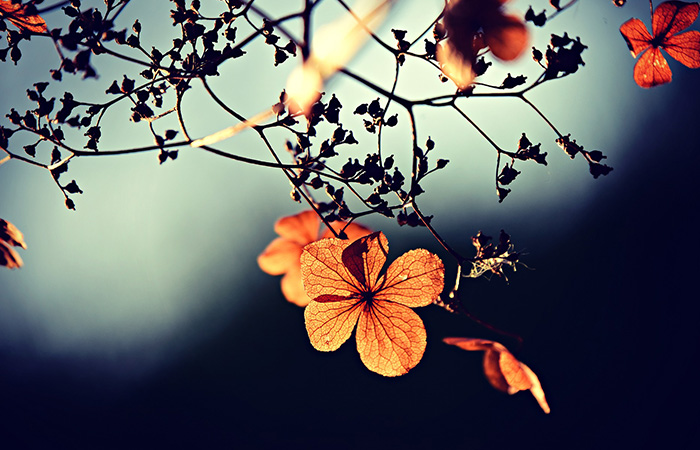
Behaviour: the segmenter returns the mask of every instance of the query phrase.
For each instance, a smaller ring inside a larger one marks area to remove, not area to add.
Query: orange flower
[[[4,266],[10,269],[22,267],[23,263],[21,258],[19,255],[11,246],[17,246],[26,249],[26,244],[23,235],[13,224],[2,219],[0,219],[0,266]]]
[[[445,74],[455,82],[460,89],[465,89],[473,80],[474,76],[472,68],[476,60],[476,55],[481,48],[488,47],[493,55],[501,60],[510,61],[520,56],[528,46],[529,34],[523,21],[516,16],[503,14],[502,6],[509,0],[451,0],[446,8],[443,21],[447,36],[447,41],[438,47],[437,57]]]
[[[700,32],[694,31],[676,34],[689,27],[697,18],[699,11],[699,4],[676,1],[666,1],[658,6],[654,11],[652,17],[652,24],[653,38],[649,33],[641,20],[634,18],[627,21],[620,27],[620,31],[634,57],[641,55],[634,68],[634,79],[640,87],[648,88],[667,83],[672,80],[672,73],[665,58],[661,52],[661,47],[673,58],[690,68],[700,68]]]
[[[47,32],[47,27],[45,22],[40,16],[35,14],[33,15],[28,13],[27,5],[23,5],[16,3],[14,3],[10,0],[0,0],[0,18],[5,18],[21,30],[26,30],[37,33],[43,33]]]
[[[498,389],[511,395],[522,390],[530,390],[544,412],[548,414],[550,410],[538,378],[528,366],[517,360],[501,343],[482,339],[449,337],[442,340],[446,343],[469,351],[484,350],[484,372],[491,385]]]
[[[421,360],[426,344],[425,328],[419,316],[409,308],[430,305],[442,293],[444,282],[444,265],[437,256],[423,249],[409,251],[393,262],[380,278],[379,273],[386,261],[388,242],[383,233],[376,232],[352,242],[331,238],[318,241],[306,246],[301,257],[302,279],[306,292],[313,300],[305,309],[306,328],[312,345],[319,351],[334,351],[349,338],[356,325],[357,349],[363,362],[368,369],[385,376],[396,376],[405,374]]]
[[[305,307],[311,300],[304,291],[301,280],[300,257],[304,246],[320,239],[334,236],[327,228],[320,233],[321,221],[314,211],[310,210],[297,214],[279,219],[275,224],[274,228],[276,233],[281,236],[272,241],[258,258],[258,264],[263,271],[271,275],[280,275],[285,274],[281,281],[281,287],[283,294],[287,300],[299,306]],[[352,223],[344,230],[350,242],[362,236],[369,234],[372,231],[361,225]],[[332,222],[336,230],[342,228],[343,222]]]

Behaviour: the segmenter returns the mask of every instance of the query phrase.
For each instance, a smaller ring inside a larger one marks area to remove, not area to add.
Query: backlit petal
[[[382,280],[383,287],[374,295],[375,299],[391,301],[410,307],[417,307],[429,305],[441,294],[444,286],[444,266],[440,258],[424,249],[416,249],[403,254],[391,264]]]
[[[10,269],[18,268],[22,267],[23,263],[22,259],[17,252],[4,241],[0,240],[0,266],[4,266]]]
[[[645,50],[649,48],[652,38],[643,22],[635,17],[622,24],[620,28],[620,32],[625,40],[629,49],[632,53],[634,57],[636,57]]]
[[[357,322],[362,308],[362,304],[354,299],[323,303],[313,301],[307,305],[304,313],[306,328],[311,343],[315,349],[322,351],[334,351],[349,338]]]
[[[422,321],[419,316],[408,307],[390,302],[375,301],[363,311],[359,318],[356,336],[358,351],[363,362],[368,369],[385,376],[398,376],[406,373],[420,362],[426,346],[426,332]]]
[[[500,391],[508,393],[510,387],[501,370],[499,362],[501,353],[492,349],[486,349],[484,356],[483,363],[484,373],[487,379],[492,386]]]
[[[527,28],[521,20],[515,16],[502,16],[497,22],[484,27],[484,39],[491,51],[493,55],[502,60],[509,61],[513,60],[522,55],[525,49],[529,48],[529,34]]]
[[[380,232],[376,232],[359,239],[354,242],[345,249],[342,254],[342,262],[355,279],[365,288],[365,291],[372,290],[376,284],[379,274],[385,263],[388,251],[388,242],[384,234]]]
[[[257,261],[261,269],[265,272],[271,275],[280,275],[287,272],[296,266],[297,269],[300,265],[300,258],[302,251],[302,246],[299,244],[286,238],[275,238],[258,257]]]
[[[661,53],[660,48],[651,48],[643,53],[635,65],[634,70],[634,79],[638,85],[644,88],[649,88],[670,82],[672,79],[672,74],[667,62]]]
[[[455,46],[453,41],[447,40],[449,42],[438,44],[436,56],[441,66],[443,73],[456,84],[459,89],[464,90],[473,82],[475,76],[472,67],[472,59],[471,54],[465,55],[459,48]]]
[[[282,279],[281,282],[281,289],[284,296],[288,301],[302,307],[304,307],[309,304],[311,300],[306,293],[302,285],[300,265],[297,265],[290,269]]]
[[[519,391],[529,389],[532,385],[527,374],[523,369],[520,362],[508,351],[506,350],[499,353],[499,366],[504,378],[509,386],[508,392],[512,394]]]
[[[545,395],[540,382],[538,378],[534,373],[528,366],[523,363],[520,363],[522,368],[527,375],[531,383],[530,391],[535,398],[542,409],[546,414],[550,414],[550,408],[546,400]]]
[[[351,297],[361,291],[361,285],[343,264],[342,255],[344,250],[351,245],[351,241],[334,238],[329,238],[314,242],[304,247],[301,257],[301,265],[302,281],[307,295],[312,299],[324,295],[328,296]]]
[[[512,394],[522,390],[529,390],[538,402],[543,411],[548,414],[550,410],[538,378],[528,366],[518,360],[501,344],[497,342],[483,339],[450,337],[442,339],[445,343],[457,346],[465,350],[485,350],[483,365],[485,374],[490,384],[499,390]]]
[[[690,31],[670,37],[664,41],[663,48],[670,56],[690,68],[700,68],[700,32],[696,31]]]
[[[0,218],[0,240],[4,240],[10,245],[21,247],[24,249],[27,249],[23,234],[11,223],[4,220]]]
[[[484,339],[473,338],[459,337],[447,337],[443,339],[443,342],[449,345],[453,345],[468,351],[483,350],[493,349],[495,345],[505,348],[497,342],[492,341]]]
[[[314,211],[310,210],[294,215],[285,217],[278,220],[275,224],[274,228],[275,232],[281,236],[298,243],[303,246],[318,239],[320,220]]]
[[[667,1],[660,4],[655,10],[652,17],[652,30],[655,36],[670,36],[689,27],[698,18],[699,7],[698,3],[689,3],[677,1]]]

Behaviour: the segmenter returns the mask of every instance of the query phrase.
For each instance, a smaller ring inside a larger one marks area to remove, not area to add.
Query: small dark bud
[[[363,115],[366,114],[368,109],[368,105],[365,103],[358,105],[356,109],[354,110],[353,114],[359,115]]]
[[[64,187],[62,188],[66,191],[73,194],[78,193],[78,194],[82,194],[83,192],[79,187],[74,179],[71,182]]]

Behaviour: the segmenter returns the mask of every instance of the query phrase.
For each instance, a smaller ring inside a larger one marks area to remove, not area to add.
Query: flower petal
[[[307,245],[304,249],[301,256],[301,270],[303,286],[308,296],[312,299],[322,296],[334,296],[347,298],[358,294],[361,290],[361,285],[345,266],[342,260],[343,251],[351,245],[351,241],[334,238],[330,238],[317,241]]]
[[[649,48],[652,38],[643,22],[635,17],[622,24],[620,28],[620,32],[625,40],[630,51],[635,58],[645,50]]]
[[[499,390],[512,394],[522,390],[529,389],[545,413],[551,412],[538,378],[528,366],[518,360],[501,344],[497,342],[483,339],[450,337],[442,339],[445,343],[457,346],[465,350],[485,350],[483,365],[485,374],[490,384]]]
[[[0,266],[4,266],[10,269],[19,268],[23,265],[23,261],[17,252],[4,241],[0,239]]]
[[[493,349],[495,345],[504,348],[500,343],[488,340],[475,338],[457,337],[446,337],[448,338],[443,338],[443,342],[449,345],[453,345],[468,351],[483,350]]]
[[[301,276],[301,270],[299,265],[296,265],[289,270],[281,280],[281,289],[284,296],[288,301],[297,305],[297,306],[304,307],[309,304],[311,300],[306,293],[303,287]]]
[[[659,48],[651,48],[643,53],[635,65],[634,70],[634,79],[637,84],[644,88],[649,88],[670,82],[672,78],[672,74],[667,62],[661,52]]]
[[[516,391],[509,392],[510,387],[502,371],[499,363],[501,352],[490,349],[485,350],[483,362],[484,374],[491,385],[498,390],[508,393],[513,393]]]
[[[318,239],[320,220],[314,211],[308,210],[295,215],[284,217],[278,220],[275,224],[274,228],[275,232],[281,236],[298,243],[303,246]]]
[[[441,69],[446,76],[453,81],[460,90],[465,90],[473,82],[475,75],[472,69],[472,58],[471,54],[465,55],[461,49],[455,46],[453,40],[449,40],[445,43],[438,44],[436,55],[437,59],[441,65]]]
[[[550,414],[550,408],[546,400],[545,395],[538,378],[532,370],[528,366],[523,363],[520,363],[522,368],[527,375],[531,383],[530,391],[535,398],[542,409],[546,414]]]
[[[509,351],[505,350],[499,353],[499,368],[505,380],[509,387],[508,391],[509,395],[522,390],[530,389],[531,385],[532,385],[529,378],[524,370],[522,369],[521,364]]]
[[[355,299],[347,299],[338,301],[326,303],[322,303],[314,301],[310,302],[306,308],[304,313],[306,329],[311,343],[314,348],[321,351],[334,351],[349,338],[357,322],[362,309],[362,302],[359,302]]]
[[[275,238],[258,257],[257,261],[261,269],[265,272],[271,275],[280,275],[287,272],[293,268],[300,266],[300,258],[302,251],[302,246],[296,242],[290,240],[286,238]]]
[[[419,316],[408,307],[391,302],[375,301],[363,311],[359,318],[356,336],[358,351],[363,362],[368,369],[385,376],[398,376],[406,373],[420,362],[426,346],[426,334],[424,325]]]
[[[10,245],[22,247],[23,249],[27,249],[26,243],[25,243],[23,235],[13,224],[2,219],[0,219],[0,240],[4,240]]]
[[[376,284],[379,274],[385,263],[388,252],[388,241],[384,234],[380,232],[376,232],[367,236],[360,238],[347,247],[342,253],[342,262],[348,270],[361,285],[365,291],[373,290]]]
[[[383,287],[379,289],[374,298],[378,300],[385,300],[401,304],[410,307],[417,307],[429,305],[441,294],[444,286],[444,265],[440,258],[424,249],[416,249],[403,254],[391,264],[382,280]]]
[[[529,36],[528,30],[522,21],[517,16],[502,16],[495,22],[484,26],[484,41],[489,47],[493,55],[502,60],[509,61],[516,59],[528,48]]]
[[[700,68],[700,32],[696,31],[687,32],[672,36],[665,40],[662,46],[665,51],[672,57],[686,66],[690,68]]]
[[[689,27],[698,18],[699,7],[698,3],[688,3],[677,1],[667,1],[660,4],[655,10],[652,17],[652,30],[655,37],[664,36],[670,36]]]

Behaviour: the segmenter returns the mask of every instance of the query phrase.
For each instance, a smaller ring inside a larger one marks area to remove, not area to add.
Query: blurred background
[[[417,111],[420,140],[435,140],[434,156],[451,160],[446,168],[423,183],[422,211],[436,215],[433,224],[460,252],[471,255],[471,237],[479,230],[494,237],[505,228],[527,264],[505,279],[463,279],[466,304],[474,314],[525,339],[516,356],[538,373],[553,413],[544,415],[528,392],[509,396],[492,389],[483,376],[481,355],[441,344],[445,336],[483,337],[515,348],[513,341],[433,306],[420,309],[429,337],[423,361],[405,377],[386,379],[363,368],[352,339],[330,355],[315,351],[308,342],[301,309],[285,301],[279,290],[279,279],[260,272],[255,258],[273,238],[273,221],[304,208],[288,199],[289,183],[275,170],[245,165],[185,147],[177,159],[159,166],[156,154],[74,159],[61,181],[75,179],[85,193],[73,196],[77,211],[68,211],[48,172],[14,160],[0,166],[0,216],[23,231],[28,245],[21,270],[0,270],[0,439],[5,448],[135,448],[195,445],[206,448],[503,448],[514,444],[522,448],[687,448],[697,441],[698,399],[694,368],[698,355],[697,230],[698,222],[695,172],[698,165],[698,73],[669,59],[674,82],[646,91],[632,80],[633,60],[617,28],[633,16],[649,23],[648,1],[632,0],[622,9],[607,1],[579,3],[540,29],[531,28],[533,45],[544,51],[551,33],[582,37],[585,65],[572,77],[544,84],[527,96],[561,129],[589,150],[602,149],[615,171],[594,181],[580,157],[572,161],[554,144],[555,134],[525,105],[513,99],[468,99],[463,109],[501,146],[514,150],[522,132],[548,152],[548,165],[524,164],[508,198],[500,205],[494,191],[495,151],[468,125],[451,112],[428,108]],[[255,42],[241,61],[224,68],[211,87],[242,114],[250,116],[274,104],[296,59],[273,68],[273,48]],[[0,111],[30,107],[24,91],[59,65],[54,49],[42,39],[33,39],[19,64],[0,64]],[[130,27],[136,17],[143,23],[142,44],[166,47],[177,34],[167,13],[172,3],[162,0],[130,4],[116,28]],[[340,118],[362,143],[347,154],[362,159],[373,143],[352,110],[377,95],[338,75],[325,87],[344,104]],[[424,247],[444,257],[448,282],[454,277],[455,265],[424,229],[399,228],[393,220],[376,217],[364,223],[389,236],[391,260],[412,248]],[[432,21],[443,2],[400,1],[377,33],[390,43],[392,27],[417,35]],[[61,98],[63,89],[100,99],[114,79],[135,78],[140,70],[97,57],[98,80],[63,79],[49,94]],[[126,108],[104,117],[102,150],[148,145],[153,141],[144,124],[131,124]],[[231,124],[198,86],[184,97],[190,131],[199,138]],[[412,99],[452,91],[426,65],[408,61],[400,77],[398,93]],[[393,80],[392,57],[370,41],[350,64],[353,70],[388,88]],[[399,127],[385,131],[384,147],[402,164],[410,146],[408,119],[399,109]],[[261,159],[269,157],[258,139],[245,132],[219,145],[222,149]],[[526,55],[517,63],[488,69],[496,84],[508,73],[537,77],[539,67]],[[255,5],[276,15],[297,9],[302,2],[260,1]],[[330,0],[317,12],[318,27],[342,15],[342,10]],[[531,3],[512,0],[507,7],[522,14]],[[61,12],[44,16],[51,29],[63,20]],[[202,11],[218,11],[218,2],[206,0]],[[539,1],[532,5],[536,13],[550,6]]]

